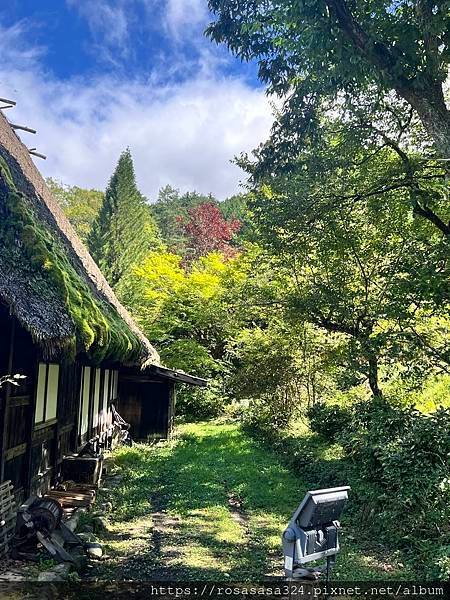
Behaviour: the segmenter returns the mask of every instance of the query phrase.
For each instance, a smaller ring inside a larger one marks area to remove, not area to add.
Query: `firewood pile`
[[[81,484],[70,481],[59,485],[57,489],[49,491],[45,496],[47,498],[51,498],[57,500],[64,509],[77,508],[89,508],[94,503],[96,495],[96,486],[91,484]]]
[[[13,493],[13,487],[10,480],[0,484],[0,557],[5,556],[9,551],[16,524],[16,514],[15,503]]]

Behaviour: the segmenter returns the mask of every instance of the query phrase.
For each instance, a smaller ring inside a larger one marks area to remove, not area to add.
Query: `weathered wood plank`
[[[0,487],[0,557],[8,553],[10,541],[14,534],[16,519],[16,513],[13,492],[13,487],[10,481],[6,481]]]
[[[25,395],[21,396],[16,396],[10,397],[10,399],[9,406],[12,407],[27,406],[30,404],[31,396],[29,395]]]
[[[12,448],[8,449],[5,453],[5,461],[7,461],[12,460],[12,459],[25,453],[27,448],[27,443],[25,442],[23,443],[18,445]]]

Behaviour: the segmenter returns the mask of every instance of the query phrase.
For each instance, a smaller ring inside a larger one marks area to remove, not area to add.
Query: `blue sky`
[[[203,32],[211,17],[207,8],[207,0],[38,0],[10,0],[0,11],[0,95],[17,100],[17,108],[9,111],[10,120],[23,122],[38,129],[38,135],[31,138],[23,133],[23,142],[38,147],[49,159],[38,164],[43,172],[69,184],[103,188],[122,149],[129,145],[135,158],[138,182],[146,195],[153,200],[161,186],[170,184],[183,190],[194,189],[224,197],[235,192],[243,175],[230,161],[238,152],[250,150],[266,138],[272,119],[270,106],[257,79],[255,66],[242,63],[203,36]]]

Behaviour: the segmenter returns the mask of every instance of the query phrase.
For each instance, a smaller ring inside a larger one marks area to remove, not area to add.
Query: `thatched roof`
[[[111,288],[70,224],[32,161],[28,151],[0,111],[0,298],[49,357],[56,357],[61,354],[86,352],[96,361],[108,360],[140,365],[159,364],[159,356],[116,297]]]

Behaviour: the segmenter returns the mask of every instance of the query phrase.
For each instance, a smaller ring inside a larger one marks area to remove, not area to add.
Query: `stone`
[[[38,581],[45,582],[62,581],[66,580],[72,566],[68,563],[63,563],[57,565],[51,569],[41,573],[38,576]]]
[[[93,520],[94,531],[99,532],[103,532],[108,531],[108,522],[106,518],[101,516],[96,516]]]
[[[101,544],[94,542],[89,542],[85,544],[85,550],[89,557],[94,558],[101,558],[103,555],[103,548]]]

